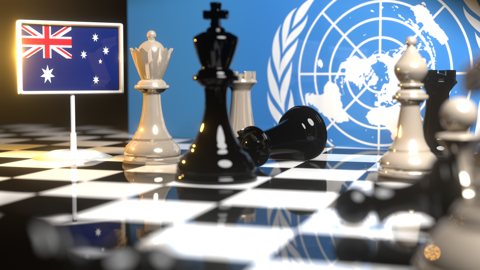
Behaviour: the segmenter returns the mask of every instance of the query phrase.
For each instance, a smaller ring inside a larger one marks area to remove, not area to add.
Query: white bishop
[[[416,48],[417,41],[415,37],[409,37],[407,40],[407,49],[399,60],[395,66],[395,73],[399,81],[400,89],[393,98],[401,103],[400,113],[397,126],[397,131],[393,143],[386,154],[381,158],[380,163],[379,176],[382,177],[394,178],[400,181],[410,181],[418,179],[429,172],[436,158],[425,141],[419,103],[429,98],[423,89],[423,80],[427,74],[428,70],[425,59],[421,57]]]

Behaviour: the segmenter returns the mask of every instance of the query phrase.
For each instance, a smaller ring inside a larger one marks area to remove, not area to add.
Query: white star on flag
[[[43,75],[40,76],[44,78],[44,83],[48,82],[47,81],[51,83],[51,78],[56,77],[51,73],[53,72],[53,68],[51,69],[50,70],[48,65],[47,64],[46,69],[43,69],[42,67]]]
[[[94,84],[98,84],[99,80],[98,76],[94,76],[93,81]]]
[[[103,48],[103,53],[106,55],[108,55],[109,51],[110,50],[106,47]]]
[[[104,60],[100,59],[98,60],[99,64],[102,64],[104,62],[102,61]]]
[[[88,54],[84,51],[82,51],[81,54],[82,59],[85,59],[87,55]]]
[[[95,42],[97,42],[99,38],[98,36],[99,35],[95,33],[94,35],[93,33],[92,40]]]

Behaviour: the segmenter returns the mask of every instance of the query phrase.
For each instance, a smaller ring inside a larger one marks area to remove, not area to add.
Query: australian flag
[[[17,58],[20,63],[18,78],[19,93],[27,94],[54,93],[98,93],[123,92],[123,81],[122,29],[121,24],[67,22],[35,21],[17,21]]]

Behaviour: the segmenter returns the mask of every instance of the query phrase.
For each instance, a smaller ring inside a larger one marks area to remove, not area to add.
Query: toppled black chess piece
[[[246,127],[238,132],[240,144],[250,155],[258,166],[264,164],[269,158],[278,159],[309,160],[317,156],[325,149],[327,138],[327,131],[325,123],[319,113],[315,110],[307,106],[295,106],[287,111],[282,117],[277,125],[265,131],[255,126]]]
[[[220,25],[220,19],[227,19],[228,12],[221,9],[221,3],[211,3],[211,10],[203,13],[205,19],[211,19],[211,25],[207,31],[198,35],[194,39],[196,50],[202,66],[200,71],[194,78],[205,87],[206,101],[205,113],[198,133],[188,152],[181,158],[177,168],[176,180],[184,182],[208,184],[227,184],[253,181],[255,177],[255,165],[249,155],[242,148],[235,137],[229,122],[226,105],[226,95],[227,87],[231,85],[236,78],[233,71],[229,68],[237,42],[237,37],[225,31]]]
[[[425,117],[424,115],[423,127],[425,139],[432,152],[437,155],[441,155],[443,149],[436,138],[436,133],[444,130],[440,124],[439,113],[440,107],[449,97],[450,91],[457,83],[455,70],[429,70],[425,79],[424,80],[424,87],[430,98],[426,101]]]

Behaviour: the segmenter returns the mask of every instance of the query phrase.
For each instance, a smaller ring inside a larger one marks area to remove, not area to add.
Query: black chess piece
[[[375,184],[372,195],[368,195],[360,190],[351,189],[340,195],[336,203],[335,207],[338,214],[343,220],[354,223],[361,222],[367,216],[370,211],[375,211],[382,220],[392,214],[401,211],[407,211],[412,210],[428,214],[435,219],[438,219],[445,215],[453,202],[461,196],[462,189],[459,183],[458,175],[459,171],[455,155],[446,155],[439,158],[434,165],[431,173],[425,176],[413,185],[404,188],[396,189],[389,188],[381,184]]]
[[[325,123],[319,113],[315,110],[307,106],[295,106],[287,111],[282,117],[277,125],[265,131],[257,127],[253,126],[247,127],[242,130],[238,131],[240,144],[250,155],[258,166],[264,164],[269,158],[278,159],[309,160],[317,156],[325,149],[327,138],[327,131]]]
[[[202,67],[194,79],[205,87],[206,99],[205,113],[198,133],[188,152],[181,158],[177,169],[176,180],[184,182],[208,184],[227,184],[253,181],[255,177],[255,165],[250,157],[242,148],[235,137],[229,122],[226,103],[226,91],[236,78],[233,71],[229,68],[237,42],[237,37],[225,31],[220,25],[220,19],[227,19],[228,12],[221,9],[221,3],[211,3],[211,10],[203,13],[204,19],[211,19],[210,29],[194,37],[194,42]]]
[[[436,133],[445,130],[441,125],[439,119],[439,113],[440,107],[449,97],[450,91],[457,83],[455,70],[429,70],[425,79],[424,80],[424,87],[430,98],[426,101],[426,106],[423,127],[425,139],[432,152],[438,155],[442,152],[438,141],[436,138]]]

